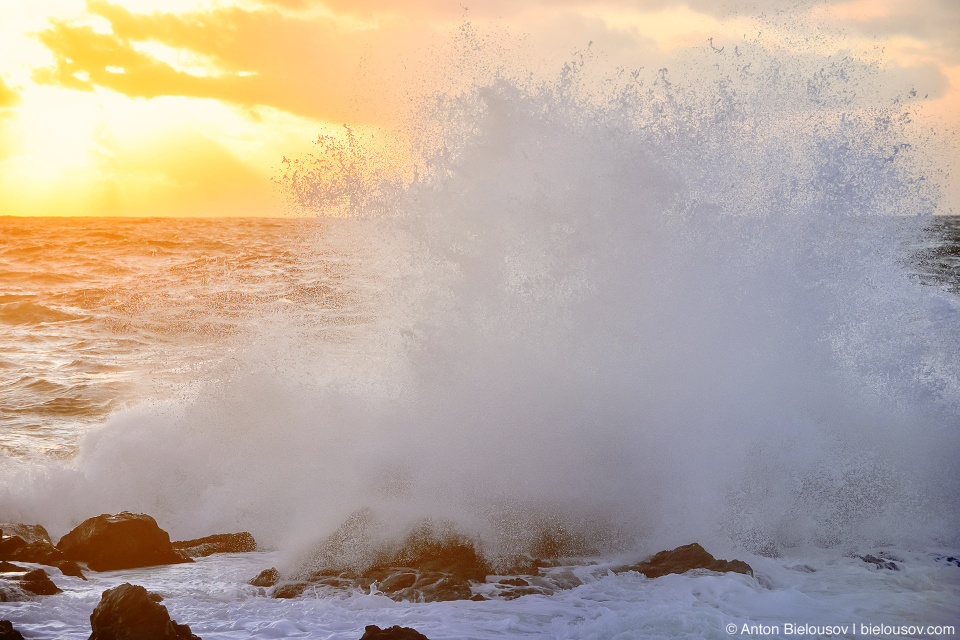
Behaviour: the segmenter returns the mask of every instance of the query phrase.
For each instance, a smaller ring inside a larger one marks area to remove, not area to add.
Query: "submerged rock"
[[[204,557],[216,553],[229,553],[252,552],[257,550],[257,544],[252,534],[245,532],[230,534],[217,534],[193,540],[183,541],[176,541],[172,543],[173,548],[190,557]]]
[[[62,592],[49,577],[43,569],[35,569],[26,573],[20,580],[20,585],[26,591],[38,595],[52,595]]]
[[[182,556],[175,551],[166,532],[159,527],[154,519],[148,515],[123,512],[116,515],[103,514],[85,521],[58,541],[57,547],[71,560],[86,562],[89,568],[96,571],[104,571],[188,562],[193,560]]]
[[[888,570],[899,571],[899,566],[894,562],[882,557],[877,557],[869,554],[865,556],[856,556],[866,563],[875,565],[879,569],[884,569]]]
[[[369,625],[365,627],[365,631],[360,640],[429,640],[426,636],[411,628],[396,625],[385,629],[382,629],[375,625]]]
[[[734,572],[753,576],[753,569],[746,563],[739,560],[726,561],[717,559],[707,552],[697,542],[668,551],[661,551],[650,558],[634,565],[618,569],[617,572],[633,570],[643,574],[649,578],[655,578],[674,573],[681,574],[693,569],[705,569],[718,572]]]
[[[163,600],[159,595],[150,593],[142,586],[125,583],[117,587],[104,591],[100,600],[90,617],[92,632],[88,640],[201,640],[192,633],[188,625],[177,623],[171,620],[166,607],[158,603]]]
[[[24,640],[24,639],[20,632],[15,629],[10,621],[6,620],[0,620],[0,640]]]
[[[62,591],[49,577],[43,569],[29,569],[4,562],[0,564],[0,568],[4,573],[3,580],[0,584],[0,602],[7,601],[18,601],[29,600],[34,595],[54,595]]]

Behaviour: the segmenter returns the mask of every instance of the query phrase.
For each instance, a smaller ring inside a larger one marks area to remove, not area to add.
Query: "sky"
[[[895,96],[913,91],[913,117],[941,134],[945,166],[960,168],[956,131],[960,130],[960,2],[953,0],[489,0],[15,0],[0,0],[0,215],[166,215],[221,216],[281,215],[287,211],[277,183],[285,158],[308,152],[319,135],[338,135],[345,123],[358,130],[389,131],[400,126],[396,117],[409,97],[427,90],[453,37],[467,25],[481,33],[511,34],[518,46],[505,55],[535,58],[539,68],[557,68],[586,47],[625,69],[674,67],[692,51],[744,42],[797,56],[848,56],[875,70],[877,89],[868,97],[882,107]],[[945,183],[947,210],[960,211],[960,178]]]

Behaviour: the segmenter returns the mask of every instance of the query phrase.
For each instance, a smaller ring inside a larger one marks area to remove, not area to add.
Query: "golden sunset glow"
[[[687,49],[750,40],[765,47],[826,56],[842,50],[875,65],[894,80],[917,84],[919,113],[949,131],[960,125],[960,47],[956,40],[960,6],[951,0],[873,0],[773,3],[770,12],[758,9],[766,3],[664,0],[555,2],[545,0],[491,1],[471,5],[434,0],[399,3],[382,0],[48,0],[40,1],[0,0],[0,215],[278,215],[281,207],[273,181],[284,157],[308,151],[312,140],[343,125],[391,129],[402,96],[423,86],[432,71],[429,53],[465,23],[522,34],[530,44],[525,53],[556,63],[591,45],[625,68],[666,68]],[[950,199],[960,203],[960,190],[951,185]],[[960,163],[955,147],[950,160]]]

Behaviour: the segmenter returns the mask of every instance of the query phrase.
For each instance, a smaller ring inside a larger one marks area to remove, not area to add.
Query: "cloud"
[[[18,105],[20,102],[20,97],[18,92],[6,85],[2,77],[0,77],[0,109],[8,107],[12,107]]]
[[[134,14],[119,5],[95,0],[88,2],[88,11],[109,21],[111,33],[101,33],[88,26],[53,20],[50,27],[36,36],[54,54],[54,66],[35,70],[34,81],[88,91],[99,85],[132,97],[182,96],[217,99],[245,106],[266,105],[301,115],[334,121],[367,119],[384,110],[380,97],[358,95],[358,77],[364,64],[388,68],[400,65],[424,39],[422,29],[407,27],[352,31],[341,29],[331,18],[294,18],[273,9],[245,10],[234,6],[201,13],[178,14],[168,13]],[[160,44],[211,62],[211,67],[202,73],[180,68],[149,53],[142,43]]]
[[[877,0],[877,11],[861,16],[841,14],[837,26],[850,32],[873,37],[889,38],[895,36],[904,36],[924,42],[931,53],[944,59],[953,65],[960,64],[960,3],[955,0],[916,0],[909,3],[881,2]]]

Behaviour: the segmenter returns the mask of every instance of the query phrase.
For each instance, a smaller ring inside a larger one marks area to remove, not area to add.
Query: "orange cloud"
[[[337,121],[371,119],[387,110],[378,97],[362,96],[357,93],[363,63],[373,61],[379,69],[401,66],[404,56],[423,40],[420,30],[411,28],[344,31],[331,19],[303,19],[287,16],[275,9],[245,10],[234,6],[201,13],[179,14],[167,13],[135,14],[120,6],[98,0],[88,1],[88,11],[109,21],[111,33],[99,33],[92,28],[63,21],[51,21],[51,27],[36,36],[54,55],[55,65],[35,71],[34,81],[76,89],[91,90],[98,85],[132,97],[182,96],[215,99],[246,106],[266,105],[308,117]],[[179,69],[143,50],[141,43],[159,44],[209,60],[214,67],[201,74]]]

